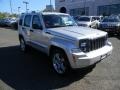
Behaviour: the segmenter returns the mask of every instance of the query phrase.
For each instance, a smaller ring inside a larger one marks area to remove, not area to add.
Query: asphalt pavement
[[[115,36],[109,37],[109,39],[112,43],[114,48],[113,51],[112,55],[106,59],[105,59],[92,68],[91,67],[87,68],[77,71],[70,73],[70,75],[63,77],[58,76],[51,68],[49,58],[44,54],[36,50],[32,49],[27,53],[24,53],[20,51],[19,47],[18,32],[15,30],[10,29],[0,28],[0,90],[49,90],[53,89],[72,90],[120,90],[120,38],[119,36]]]

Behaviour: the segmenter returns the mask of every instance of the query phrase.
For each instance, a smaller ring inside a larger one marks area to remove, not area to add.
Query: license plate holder
[[[103,55],[100,57],[100,60],[102,60],[106,58],[107,56],[107,54]]]

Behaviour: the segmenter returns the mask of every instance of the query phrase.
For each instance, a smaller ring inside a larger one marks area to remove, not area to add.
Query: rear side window
[[[31,15],[26,15],[24,21],[24,26],[29,27],[30,27],[31,17]]]
[[[22,25],[23,21],[23,17],[25,16],[22,15],[19,20],[19,25]]]

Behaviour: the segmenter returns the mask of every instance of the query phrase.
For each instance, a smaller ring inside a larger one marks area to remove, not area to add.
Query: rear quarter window
[[[23,23],[23,19],[24,15],[22,15],[19,20],[19,25],[22,25]]]

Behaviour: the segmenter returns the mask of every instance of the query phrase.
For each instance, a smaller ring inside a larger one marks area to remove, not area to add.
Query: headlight
[[[79,45],[81,50],[84,52],[87,52],[87,44],[88,40],[81,40]]]
[[[81,43],[80,45],[80,49],[85,52],[87,51],[87,43],[83,42],[85,43]]]

